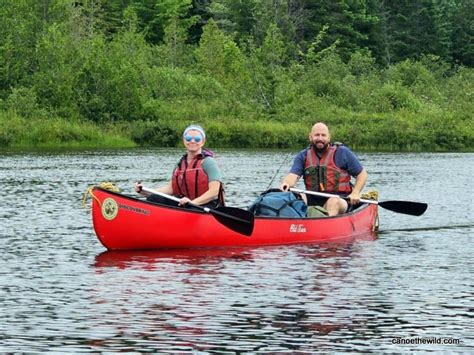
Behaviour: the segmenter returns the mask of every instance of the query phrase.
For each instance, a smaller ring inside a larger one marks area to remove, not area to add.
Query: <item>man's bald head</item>
[[[322,151],[327,147],[330,142],[330,134],[329,129],[327,125],[321,122],[319,122],[314,124],[309,134],[309,140],[310,142],[317,150]]]

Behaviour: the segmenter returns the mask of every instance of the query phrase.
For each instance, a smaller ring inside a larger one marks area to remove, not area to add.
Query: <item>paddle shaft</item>
[[[418,216],[422,215],[428,207],[427,203],[423,203],[408,201],[377,201],[373,200],[361,199],[360,202],[377,205],[383,208],[394,212]],[[293,192],[326,197],[330,198],[334,197],[349,200],[347,197],[344,197],[334,194],[310,191],[292,188],[289,190]]]
[[[290,191],[298,193],[300,193],[313,195],[330,198],[335,197],[337,198],[348,199],[341,196],[334,194],[325,193],[321,192],[317,192],[305,190],[298,189],[294,188],[290,188]],[[360,202],[365,203],[379,205],[378,201],[373,200],[361,199],[360,198]]]
[[[148,193],[158,195],[160,196],[176,202],[180,202],[180,198],[157,191],[146,187],[142,187],[141,190]],[[188,202],[189,205],[197,208],[209,213],[211,209],[207,207],[203,207],[192,203],[193,202]]]
[[[247,224],[245,225],[251,224],[253,230],[253,217],[249,212],[245,211],[238,211],[238,209],[226,208],[226,212],[233,210],[234,214],[224,213],[216,209],[212,209],[208,207],[204,207],[193,203],[189,201],[187,204],[205,212],[211,214],[215,216],[217,215],[227,219],[233,220],[237,222]],[[141,190],[148,193],[158,195],[167,199],[174,200],[172,201],[179,202],[180,198],[164,193],[151,189],[142,186]],[[234,215],[236,213],[241,213],[245,213],[245,219],[238,216]],[[220,219],[220,222],[225,224],[229,227],[229,224]],[[233,230],[240,229],[235,226],[230,226]]]

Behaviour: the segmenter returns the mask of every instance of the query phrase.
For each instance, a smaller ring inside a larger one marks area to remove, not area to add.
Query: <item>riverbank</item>
[[[13,113],[0,113],[0,149],[77,149],[150,147],[178,147],[182,144],[180,138],[184,127],[192,121],[150,121],[118,122],[101,125],[87,121],[76,120],[23,118]],[[424,118],[407,113],[399,116],[351,114],[343,118],[337,114],[325,120],[331,128],[333,141],[343,142],[357,151],[418,152],[474,151],[474,130],[472,122],[456,121],[447,117],[434,116]],[[287,123],[264,120],[253,122],[241,122],[227,118],[220,120],[207,120],[199,123],[205,127],[208,137],[207,146],[214,148],[295,149],[306,146],[308,131],[313,122],[308,120]]]
[[[130,148],[137,145],[119,128],[111,125],[103,126],[88,122],[78,120],[52,119],[24,118],[12,113],[0,113],[0,148],[9,149],[58,149],[62,148],[75,149],[100,148]]]

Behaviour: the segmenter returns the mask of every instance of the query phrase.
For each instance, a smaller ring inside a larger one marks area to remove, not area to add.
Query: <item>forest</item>
[[[182,129],[190,123],[199,123],[207,130],[208,146],[226,148],[301,148],[306,145],[309,129],[314,122],[323,121],[329,125],[333,138],[357,150],[376,151],[474,151],[474,0],[85,0],[0,0],[0,148],[89,148],[146,146],[179,147]]]

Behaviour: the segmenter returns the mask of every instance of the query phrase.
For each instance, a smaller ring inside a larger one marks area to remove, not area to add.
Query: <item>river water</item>
[[[134,181],[140,180],[150,187],[166,182],[181,150],[136,149],[129,150],[41,153],[3,153],[0,157],[0,180],[3,193],[0,209],[0,250],[2,255],[0,274],[0,352],[187,352],[204,353],[227,352],[404,352],[421,351],[474,352],[474,300],[473,263],[474,207],[471,188],[474,174],[474,154],[358,154],[370,174],[366,190],[378,189],[381,200],[409,200],[429,203],[429,208],[423,216],[415,217],[380,209],[381,230],[377,240],[344,245],[305,245],[218,250],[125,252],[108,253],[94,236],[89,209],[82,207],[82,195],[88,186],[105,181],[115,182],[125,193],[132,193]],[[224,170],[228,205],[245,207],[272,182],[276,187],[291,163],[291,152],[219,151],[218,160]]]

